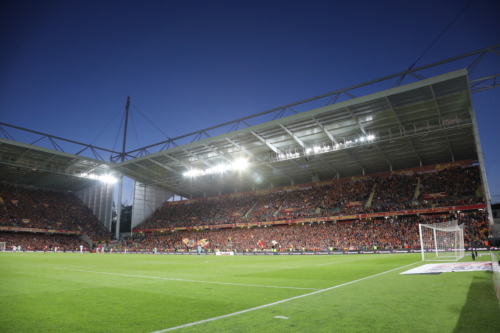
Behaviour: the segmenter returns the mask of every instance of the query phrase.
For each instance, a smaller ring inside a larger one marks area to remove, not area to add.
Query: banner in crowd
[[[360,207],[363,203],[363,201],[355,201],[353,202],[347,202],[345,205],[345,207]]]
[[[433,200],[443,198],[447,196],[447,193],[445,192],[438,192],[440,193],[425,194],[422,196],[424,200]]]
[[[209,245],[209,241],[206,239],[202,239],[198,241],[198,245],[199,245],[204,248],[205,247]]]
[[[30,228],[10,227],[0,227],[0,231],[4,230],[8,231],[29,232],[42,232],[46,233],[67,234],[83,234],[83,232],[81,231],[77,231],[57,230],[50,229]]]

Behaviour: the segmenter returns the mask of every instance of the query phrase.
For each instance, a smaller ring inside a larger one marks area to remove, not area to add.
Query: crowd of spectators
[[[323,217],[420,209],[480,203],[484,201],[482,197],[476,195],[480,182],[478,166],[453,168],[419,174],[396,174],[386,177],[364,177],[358,180],[302,189],[257,195],[213,198],[205,201],[195,201],[191,203],[168,204],[159,209],[137,229],[154,229],[203,225],[214,225],[231,223],[258,222],[277,220],[287,220],[308,217]],[[426,195],[440,193],[434,200],[429,200]]]
[[[58,234],[30,233],[32,232],[15,232],[17,233],[0,231],[0,242],[6,242],[6,250],[11,250],[13,246],[21,247],[21,251],[53,251],[56,246],[60,252],[79,250],[79,246],[82,245],[88,248],[88,244],[84,243],[74,235]]]
[[[91,210],[77,197],[73,193],[51,191],[42,189],[34,189],[0,183],[0,226],[24,228],[43,229],[57,230],[77,232],[82,232],[95,242],[106,242],[112,240],[112,234],[106,230],[93,214]]]
[[[421,189],[420,193],[423,195],[428,194],[444,192],[447,196],[460,198],[466,196],[472,196],[476,195],[477,187],[480,182],[479,169],[478,167],[459,167],[455,168],[450,168],[442,170],[438,172],[429,172],[421,175]]]
[[[256,195],[235,195],[228,197],[218,197],[184,203],[163,205],[137,229],[157,229],[182,226],[215,225],[244,222],[257,222],[396,211],[470,204],[484,202],[477,194],[480,183],[478,166],[454,168],[414,175],[396,174],[386,177],[363,177],[356,180],[302,189]],[[264,241],[267,248],[272,240],[282,248],[319,249],[332,247],[340,249],[354,247],[371,248],[376,245],[381,248],[394,247],[415,247],[418,242],[416,227],[419,222],[432,223],[451,218],[445,215],[423,215],[383,218],[342,222],[334,222],[254,228],[221,229],[197,231],[195,235],[196,239],[209,238],[211,248],[235,247],[241,249],[258,249],[258,241]],[[42,229],[52,229],[86,233],[94,242],[109,242],[113,237],[97,220],[90,209],[71,193],[26,188],[0,183],[0,226]],[[184,232],[135,236],[122,245],[128,247],[162,248],[172,250],[185,248],[182,238],[186,237]],[[488,221],[480,211],[470,213],[462,213],[454,217],[468,224],[466,241],[482,240],[489,236]],[[36,243],[65,242],[62,247],[73,247],[80,242],[75,236],[60,235],[60,240],[38,234]],[[428,200],[429,194],[442,193],[437,199]],[[26,239],[35,237],[18,233]],[[72,239],[76,243],[69,243],[64,238]]]
[[[454,220],[461,224],[465,224],[465,243],[469,245],[470,241],[483,242],[489,237],[489,227],[486,214],[480,211],[449,214],[415,215],[340,222],[309,223],[296,225],[267,227],[215,229],[210,230],[144,234],[138,235],[128,239],[124,246],[131,250],[149,250],[156,248],[160,251],[176,251],[188,249],[182,239],[187,238],[196,240],[208,239],[210,243],[208,249],[212,251],[223,250],[253,251],[262,249],[261,241],[265,249],[277,248],[281,251],[296,250],[321,250],[336,249],[340,250],[357,249],[367,249],[420,248],[420,243],[418,223],[431,224]]]
[[[415,194],[419,177],[414,174],[406,175],[408,174],[397,174],[384,178],[377,178],[375,188],[374,196],[372,200],[372,205],[382,205],[385,203],[391,203],[396,204],[401,203],[405,203],[412,200]]]

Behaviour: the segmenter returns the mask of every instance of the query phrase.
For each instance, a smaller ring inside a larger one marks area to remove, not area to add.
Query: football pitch
[[[114,254],[44,253],[18,253],[2,252],[0,256],[0,332],[107,332],[180,332],[458,332],[495,332],[500,326],[500,306],[494,291],[492,273],[487,271],[443,273],[438,275],[401,275],[400,273],[422,265],[420,254],[385,254],[305,256],[223,256]],[[485,253],[478,260],[491,261],[490,255]],[[471,261],[467,255],[463,261]]]

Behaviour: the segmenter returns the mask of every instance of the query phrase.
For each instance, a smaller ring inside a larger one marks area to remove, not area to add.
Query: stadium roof
[[[185,197],[192,198],[231,193],[345,177],[467,159],[477,160],[470,86],[467,70],[463,69],[443,75],[365,96],[334,104],[220,135],[177,146],[115,164],[100,160],[98,150],[119,154],[105,149],[88,146],[97,158],[90,158],[4,139],[0,139],[0,178],[9,182],[73,191],[84,188],[104,175],[120,173],[146,185],[154,185]],[[247,169],[213,173],[206,170],[233,163],[245,158],[249,164]],[[202,170],[208,174],[195,177],[185,177],[185,173],[193,169]]]

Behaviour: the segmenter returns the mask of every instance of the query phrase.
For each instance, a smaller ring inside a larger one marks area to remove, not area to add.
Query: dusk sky
[[[122,135],[119,131],[126,100],[129,95],[132,102],[127,151],[185,134],[311,97],[399,72],[409,68],[469,3],[467,8],[414,66],[418,67],[500,43],[500,0],[475,0],[365,1],[210,1],[131,1],[127,0],[73,1],[42,1],[4,0],[0,12],[0,122],[9,124],[105,148],[121,150]],[[500,202],[500,87],[472,94],[480,132],[488,180],[493,203]],[[471,75],[472,79],[500,72],[500,56],[491,53],[484,58]],[[425,73],[427,77],[466,67],[474,60],[470,60]],[[31,143],[34,137],[6,128],[16,141]],[[380,86],[379,90],[389,89],[394,80]],[[68,147],[69,154],[78,151]],[[144,118],[142,112],[154,125]]]

